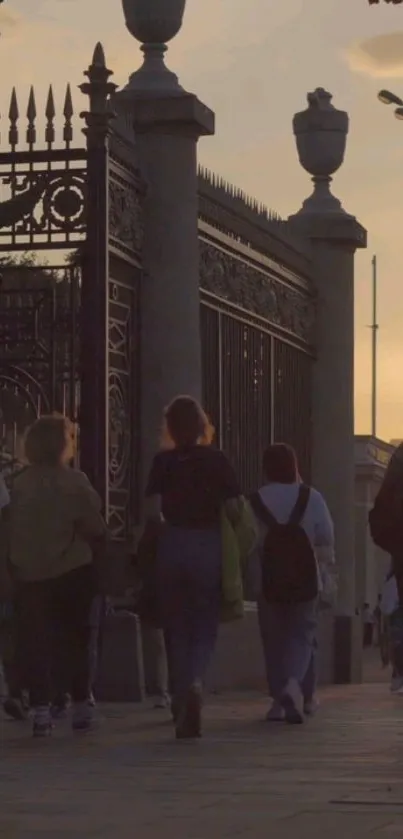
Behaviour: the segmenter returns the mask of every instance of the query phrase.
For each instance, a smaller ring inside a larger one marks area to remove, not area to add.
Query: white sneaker
[[[161,710],[165,709],[170,708],[171,700],[169,695],[168,694],[164,694],[162,695],[157,697],[153,705],[154,709],[158,709]]]
[[[390,686],[390,691],[394,694],[398,694],[403,692],[403,678],[399,676],[397,676],[392,678]]]
[[[319,710],[320,704],[317,698],[313,697],[312,699],[308,701],[304,701],[304,714],[307,716],[314,716],[317,712]]]
[[[281,722],[285,721],[285,711],[279,702],[274,701],[271,707],[267,713],[265,718],[267,722]]]
[[[299,684],[295,678],[290,678],[284,690],[281,700],[282,707],[284,708],[286,721],[291,724],[302,724],[304,721],[304,708],[303,695]]]

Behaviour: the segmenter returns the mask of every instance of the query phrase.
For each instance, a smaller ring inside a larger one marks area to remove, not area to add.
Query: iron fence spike
[[[98,42],[95,47],[93,55],[92,64],[94,66],[106,68],[106,61],[104,49],[102,43]]]
[[[31,85],[29,95],[27,111],[27,117],[30,122],[34,122],[36,118],[37,114],[34,89]]]
[[[9,111],[9,115],[10,121],[15,122],[19,119],[19,112],[17,98],[16,91],[15,87],[13,87],[11,95]]]
[[[45,114],[49,122],[53,121],[56,114],[54,100],[52,84],[49,88],[47,100],[46,105]]]
[[[74,113],[73,106],[71,90],[70,84],[67,84],[66,92],[65,96],[63,114],[68,122],[72,119]]]

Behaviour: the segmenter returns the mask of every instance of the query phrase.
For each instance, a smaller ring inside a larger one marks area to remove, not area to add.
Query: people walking
[[[258,557],[260,574],[258,604],[259,622],[269,689],[273,702],[267,716],[268,721],[286,720],[290,723],[302,723],[306,715],[312,714],[316,707],[315,689],[316,685],[317,625],[318,602],[322,587],[322,577],[315,550],[321,549],[321,563],[326,550],[329,563],[334,561],[333,552],[334,538],[332,521],[326,504],[320,493],[300,481],[296,456],[292,448],[284,443],[268,446],[263,458],[263,466],[266,482],[250,499],[260,530]]]
[[[84,474],[69,467],[73,454],[73,439],[70,424],[61,417],[40,417],[31,427],[26,437],[25,452],[28,466],[14,481],[11,493],[9,524],[9,557],[17,588],[19,629],[23,666],[34,712],[33,731],[36,736],[48,735],[51,730],[53,635],[59,626],[62,637],[60,646],[56,643],[62,657],[61,670],[68,677],[73,703],[72,729],[85,732],[92,727],[92,713],[89,703],[90,665],[90,611],[94,596],[93,544],[106,538],[106,527],[101,512],[101,500]]]
[[[221,529],[221,514],[224,507],[229,518],[239,515],[237,503],[241,493],[233,470],[223,453],[209,444],[212,438],[211,427],[203,410],[195,400],[187,396],[175,398],[165,411],[164,422],[172,445],[155,455],[146,488],[148,528],[154,529],[156,549],[156,573],[157,593],[163,625],[168,634],[174,697],[173,708],[178,739],[201,736],[201,717],[202,683],[215,645],[220,616],[222,560]]]

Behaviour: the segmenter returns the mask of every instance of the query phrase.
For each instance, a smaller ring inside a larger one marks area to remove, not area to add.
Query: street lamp
[[[381,90],[378,94],[378,99],[384,104],[389,105],[393,105],[397,106],[395,109],[395,116],[399,119],[403,119],[403,100],[395,94],[387,90]]]
[[[393,93],[387,90],[381,90],[378,94],[378,99],[384,104],[390,105],[392,104],[400,106],[403,106],[403,100],[399,97]]]

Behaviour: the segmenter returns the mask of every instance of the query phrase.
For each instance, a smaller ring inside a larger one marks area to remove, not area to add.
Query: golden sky
[[[379,437],[403,437],[403,401],[402,378],[398,371],[403,357],[403,123],[396,122],[391,111],[376,102],[378,88],[387,87],[403,96],[403,5],[368,6],[367,0],[188,0],[184,28],[168,52],[168,64],[179,74],[182,85],[195,93],[217,112],[217,136],[200,142],[199,161],[285,216],[297,210],[310,191],[309,179],[298,164],[291,127],[293,113],[304,108],[308,91],[323,85],[334,95],[334,105],[349,111],[351,124],[345,165],[335,177],[333,191],[369,231],[369,249],[356,257],[356,431],[367,434],[370,423],[370,365],[371,257],[376,252],[379,266]],[[138,46],[125,29],[120,0],[6,0],[0,11],[1,138],[4,144],[7,130],[8,91],[14,83],[20,95],[20,112],[23,117],[30,83],[36,86],[38,111],[43,108],[48,83],[53,83],[59,107],[64,84],[69,80],[74,88],[82,81],[82,70],[88,66],[95,43],[101,39],[115,82],[122,85],[140,62]],[[75,93],[78,112],[83,106],[80,93]]]

